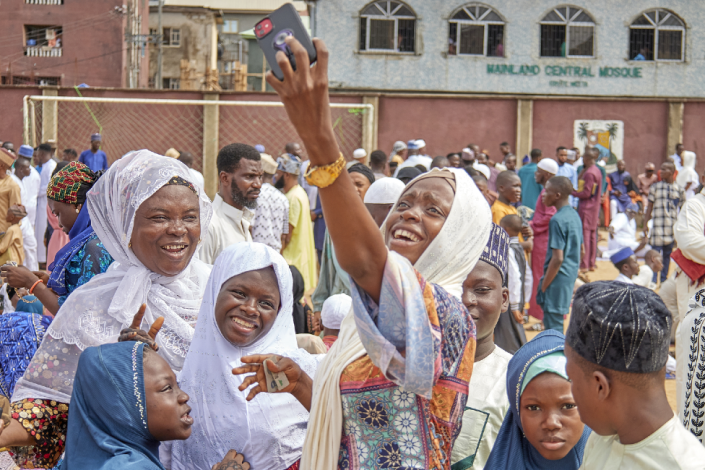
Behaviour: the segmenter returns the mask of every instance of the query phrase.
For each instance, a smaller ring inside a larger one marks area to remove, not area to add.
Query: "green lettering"
[[[521,65],[518,73],[521,74],[526,75],[526,67],[525,65]]]
[[[605,77],[609,76],[608,73],[609,70],[608,67],[600,67],[599,72],[599,76],[601,77]]]
[[[591,67],[586,67],[582,69],[582,75],[585,76],[590,77],[594,77],[594,75],[592,73]]]
[[[643,69],[639,68],[634,68],[634,77],[637,78],[642,78],[641,71]]]
[[[516,75],[516,72],[514,71],[514,67],[513,65],[509,65],[509,74]]]
[[[535,65],[531,67],[532,71],[533,74],[535,75],[539,74],[540,71],[540,67],[536,65]]]
[[[494,73],[494,64],[487,64],[487,73],[490,74]]]

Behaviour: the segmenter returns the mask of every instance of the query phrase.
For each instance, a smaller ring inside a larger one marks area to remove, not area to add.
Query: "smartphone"
[[[291,3],[286,3],[256,24],[254,30],[257,40],[273,73],[282,82],[284,78],[283,74],[276,61],[276,55],[280,50],[286,54],[294,70],[296,70],[296,62],[293,54],[284,41],[289,36],[294,36],[307,50],[311,65],[316,61],[316,51],[309,35],[304,26],[298,13]]]

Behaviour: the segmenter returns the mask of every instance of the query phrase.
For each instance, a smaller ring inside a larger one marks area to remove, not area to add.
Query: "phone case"
[[[296,70],[296,64],[294,56],[286,45],[284,41],[287,36],[293,36],[305,47],[308,52],[310,64],[313,64],[316,60],[316,51],[310,37],[303,24],[299,15],[294,7],[291,3],[287,3],[259,22],[255,27],[255,35],[267,61],[274,75],[281,81],[284,79],[283,74],[276,61],[276,53],[281,50],[286,53],[294,70]],[[267,21],[271,22],[271,28],[263,37],[259,37],[257,32],[260,25],[267,25]]]

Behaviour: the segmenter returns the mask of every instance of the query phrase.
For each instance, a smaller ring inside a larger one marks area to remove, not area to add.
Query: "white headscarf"
[[[683,151],[682,156],[682,168],[678,172],[676,179],[676,183],[683,189],[690,182],[694,182],[697,187],[698,175],[695,169],[696,159],[696,154],[691,151]],[[695,187],[692,188],[694,191]]]
[[[233,362],[239,365],[241,356],[266,353],[283,355],[295,360],[309,376],[314,377],[319,357],[311,355],[297,346],[293,318],[293,281],[289,266],[280,254],[262,243],[242,243],[228,246],[217,259],[207,285],[193,341],[180,376],[180,386],[190,397],[191,415],[194,419],[192,434],[187,441],[173,441],[171,470],[196,469],[210,470],[232,448],[245,455],[254,470],[284,470],[300,458],[309,415],[303,406],[290,394],[259,393],[250,403],[245,400],[247,393],[238,390],[245,377],[232,375]],[[250,346],[239,347],[229,342],[222,334],[215,320],[215,304],[222,285],[231,278],[245,272],[261,269],[272,266],[277,277],[281,303],[280,309],[270,331]]]
[[[487,243],[492,225],[491,211],[487,204],[476,204],[484,198],[465,170],[446,168],[442,170],[433,169],[409,182],[407,189],[420,179],[441,175],[436,173],[453,172],[456,188],[451,210],[440,232],[423,253],[414,266],[427,281],[439,285],[451,294],[459,298],[462,294],[462,284],[479,259]],[[319,373],[314,381],[311,415],[301,462],[301,469],[336,470],[338,461],[343,422],[342,405],[340,393],[340,378],[347,365],[367,354],[358,334],[352,309],[343,321],[338,338],[331,348],[319,367]],[[386,224],[394,212],[394,207],[380,229],[386,237]]]
[[[120,331],[129,326],[142,303],[148,304],[141,327],[146,330],[160,315],[166,319],[157,339],[160,346],[159,352],[174,370],[180,370],[189,347],[210,267],[199,260],[195,254],[184,271],[173,277],[163,276],[149,270],[135,255],[129,245],[134,225],[135,214],[140,205],[176,175],[189,182],[190,174],[183,162],[142,150],[127,155],[113,164],[86,195],[92,226],[98,237],[115,261],[105,273],[98,275],[69,295],[57,314],[23,378],[19,381],[12,399],[18,401],[27,398],[40,398],[69,403],[80,352],[87,347],[116,342]],[[210,199],[194,184],[199,198],[201,234],[206,234],[212,214]],[[33,370],[46,369],[50,361],[53,367],[45,376],[44,372],[34,375]]]

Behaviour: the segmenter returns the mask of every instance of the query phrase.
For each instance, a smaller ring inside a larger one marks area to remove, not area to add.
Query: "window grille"
[[[685,26],[683,21],[671,12],[661,9],[646,11],[631,23],[630,30],[629,59],[633,60],[660,61],[684,61],[684,46]]]
[[[409,7],[399,1],[381,0],[368,5],[362,9],[360,17],[360,36],[359,47],[361,51],[382,51],[406,53],[415,53],[415,29],[416,17]]]
[[[553,8],[540,22],[540,57],[594,57],[594,39],[595,23],[588,13],[579,8],[567,6]]]
[[[452,15],[449,24],[448,53],[452,55],[470,55],[504,57],[504,46],[503,42],[504,30],[504,20],[492,9],[478,4],[471,4],[462,7]]]

